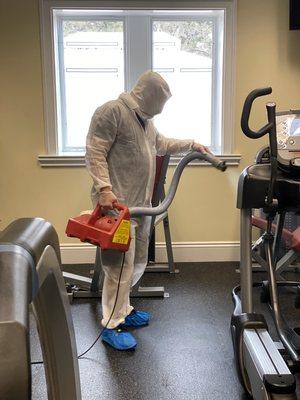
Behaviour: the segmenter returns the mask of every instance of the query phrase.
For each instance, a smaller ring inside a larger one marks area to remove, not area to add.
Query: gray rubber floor
[[[83,400],[153,400],[157,399],[168,400],[207,400],[246,399],[236,377],[229,329],[232,306],[230,290],[239,281],[239,276],[235,271],[237,265],[232,263],[187,263],[178,266],[181,272],[175,276],[164,274],[146,274],[144,282],[148,286],[164,285],[171,296],[165,299],[133,299],[132,302],[136,309],[140,309],[150,312],[152,316],[151,323],[148,327],[133,331],[138,343],[136,350],[130,353],[118,352],[99,342],[95,346],[85,357],[79,361]],[[72,310],[79,353],[83,352],[96,338],[100,331],[101,303],[96,300],[75,300],[72,306]],[[47,399],[43,366],[33,366],[33,398],[37,400]],[[32,320],[32,359],[37,361],[41,357],[39,344],[35,326]],[[294,319],[294,307],[290,314]]]

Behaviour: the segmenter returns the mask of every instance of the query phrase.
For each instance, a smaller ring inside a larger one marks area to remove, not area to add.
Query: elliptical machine
[[[241,209],[240,230],[240,274],[241,284],[233,289],[232,295],[235,307],[231,320],[231,329],[237,370],[240,381],[246,392],[256,400],[296,400],[296,382],[291,370],[295,371],[300,364],[300,337],[286,322],[281,314],[278,296],[278,290],[275,272],[276,258],[276,251],[272,226],[275,217],[288,211],[300,211],[300,151],[290,150],[291,142],[296,141],[287,135],[284,141],[277,141],[275,103],[266,103],[268,123],[257,131],[252,131],[249,127],[249,119],[252,105],[255,99],[271,93],[271,87],[253,90],[245,100],[241,121],[242,130],[247,137],[254,139],[261,138],[268,133],[269,141],[270,162],[266,164],[257,164],[247,167],[241,174],[238,185],[237,208]],[[270,306],[278,336],[281,342],[281,347],[274,343],[268,331],[268,327],[264,315],[253,312],[253,287],[262,285],[252,281],[252,247],[251,220],[253,208],[262,209],[266,215],[267,227],[262,239],[265,251],[265,263],[268,275]]]

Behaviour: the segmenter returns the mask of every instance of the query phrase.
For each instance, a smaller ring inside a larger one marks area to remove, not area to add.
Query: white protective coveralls
[[[158,73],[148,71],[141,76],[133,90],[129,93],[122,93],[117,100],[110,101],[104,104],[96,110],[92,118],[87,138],[86,153],[86,164],[89,172],[93,179],[92,196],[93,205],[96,206],[101,188],[111,189],[119,202],[129,206],[151,206],[151,202],[156,168],[156,155],[175,154],[190,151],[193,144],[193,140],[182,140],[167,138],[157,132],[151,119],[161,112],[165,103],[171,95],[168,84]],[[125,258],[117,302],[114,313],[107,327],[112,329],[118,326],[132,310],[129,297],[131,286],[135,285],[143,274],[147,263],[148,246],[151,217],[139,217],[131,220],[131,244]],[[122,261],[122,255],[119,251],[108,250],[102,252],[102,264],[105,276],[103,286],[102,298],[103,326],[107,324],[114,306]],[[142,122],[138,119],[137,113]]]

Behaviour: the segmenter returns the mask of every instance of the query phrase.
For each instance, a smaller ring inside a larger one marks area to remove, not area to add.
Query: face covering
[[[138,109],[135,110],[140,117],[144,120],[150,119],[161,112],[167,100],[171,97],[171,93],[169,87],[167,83],[157,72],[147,71],[141,76],[133,89],[130,94],[138,105]]]

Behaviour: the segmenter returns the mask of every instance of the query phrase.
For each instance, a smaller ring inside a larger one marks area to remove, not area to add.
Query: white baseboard
[[[174,257],[175,262],[210,262],[233,261],[239,261],[239,242],[176,242],[172,244]],[[63,264],[89,264],[94,262],[95,258],[95,247],[91,245],[83,243],[77,244],[69,244],[65,243],[60,245]],[[166,248],[165,243],[156,243],[156,256],[157,262],[167,262]]]

